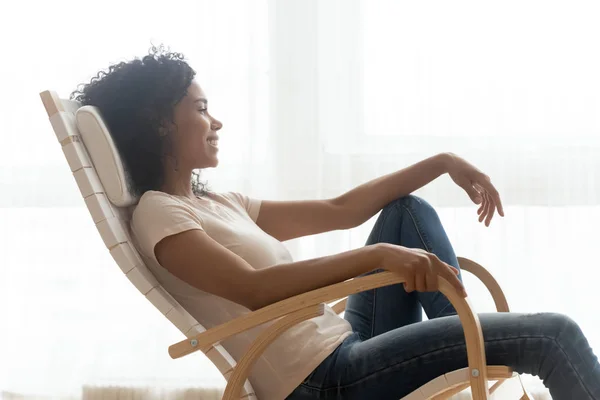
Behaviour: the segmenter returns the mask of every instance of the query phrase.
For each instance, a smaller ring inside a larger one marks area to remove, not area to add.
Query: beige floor
[[[168,390],[158,390],[150,388],[101,387],[84,387],[81,396],[60,398],[53,397],[52,400],[220,400],[223,389],[215,388]],[[4,392],[0,394],[0,399],[5,400],[50,400],[50,398],[43,398],[36,396],[24,395]],[[512,396],[505,398],[505,393],[512,393],[510,383],[505,383],[506,388],[498,391],[492,400],[502,400],[512,398]],[[538,389],[531,392],[536,400],[552,400],[547,391]],[[471,398],[469,391],[465,391],[455,396],[450,400],[470,400]]]

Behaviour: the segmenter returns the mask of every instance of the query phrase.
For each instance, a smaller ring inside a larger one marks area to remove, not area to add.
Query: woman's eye
[[[206,112],[208,110],[206,109],[201,109],[197,110],[200,111],[202,113]]]

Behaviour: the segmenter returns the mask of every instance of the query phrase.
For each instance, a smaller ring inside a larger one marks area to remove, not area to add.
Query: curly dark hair
[[[160,134],[173,119],[174,107],[184,98],[196,72],[188,65],[183,54],[169,51],[162,46],[151,46],[148,56],[109,66],[108,70],[98,72],[89,83],[80,85],[71,95],[71,99],[86,105],[97,106],[110,131],[117,148],[129,173],[131,190],[138,196],[149,190],[159,190],[164,180],[163,164],[165,156],[171,155],[171,146],[170,135]],[[198,173],[194,171],[192,177],[192,189],[195,195],[200,196],[206,194],[208,190],[205,184],[200,181]]]

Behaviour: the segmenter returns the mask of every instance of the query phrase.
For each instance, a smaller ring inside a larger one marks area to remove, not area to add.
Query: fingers
[[[404,289],[408,294],[414,291],[425,292],[434,292],[439,290],[439,277],[441,276],[453,286],[459,294],[466,298],[467,295],[466,290],[458,277],[459,273],[458,269],[442,261],[433,253],[417,251],[419,249],[410,249],[415,251],[416,257],[405,270],[406,281],[404,283]]]
[[[479,217],[479,222],[483,222],[485,219],[486,223],[486,226],[489,226],[489,220],[491,219],[490,216],[493,216],[494,206],[489,194],[485,191],[483,196],[484,200],[483,205],[484,209],[482,212]]]
[[[439,265],[438,274],[451,284],[455,288],[458,293],[464,297],[467,297],[467,293],[462,283],[458,277],[459,271],[458,269],[452,266],[441,261],[439,261]],[[438,283],[438,289],[439,287],[439,281]]]
[[[495,213],[496,207],[494,207],[494,204],[493,204],[491,199],[489,199],[490,195],[486,193],[486,196],[487,194],[489,200],[488,201],[489,205],[488,207],[488,211],[485,222],[486,227],[489,227],[491,220],[493,217]]]
[[[463,297],[467,297],[467,294],[463,284],[458,277],[458,270],[450,265],[441,262],[441,267],[438,273],[438,277],[440,276],[450,283],[457,292]],[[436,283],[436,287],[435,291],[439,290],[439,278]]]
[[[429,275],[425,273],[415,274],[415,289],[420,292],[424,292],[428,291],[427,280],[427,275]]]
[[[467,297],[467,294],[463,284],[458,277],[459,271],[458,269],[442,261],[438,258],[434,256],[437,263],[438,269],[437,273],[449,282],[457,291],[460,294],[464,297]],[[439,288],[439,281],[438,286]]]
[[[410,275],[406,277],[408,278],[404,284],[404,288],[407,293],[410,293],[414,291],[415,289],[415,280],[414,282],[415,275]]]
[[[477,182],[485,191],[487,193],[490,195],[493,202],[498,211],[499,215],[504,216],[504,212],[502,203],[499,194],[497,190],[491,182],[490,178],[486,175],[484,175],[484,178]]]
[[[424,292],[428,291],[428,280],[427,276],[431,270],[431,258],[432,254],[420,249],[416,248],[414,249],[410,249],[413,253],[413,257],[406,267],[405,274],[406,280],[404,283],[404,288],[407,293],[410,293],[416,290],[420,292]]]
[[[486,195],[485,191],[483,191],[482,198],[483,196],[483,201],[481,207],[480,206],[481,212],[478,213],[479,215],[478,221],[481,222],[485,219],[486,214],[488,207],[488,202],[489,204],[488,198]]]
[[[482,201],[480,206],[477,212],[478,215],[482,215],[483,211],[484,211],[486,206],[485,201]],[[483,196],[482,197],[483,199]]]
[[[439,274],[431,272],[429,273],[419,273],[415,274],[413,279],[407,278],[407,280],[404,284],[405,291],[409,293],[413,291],[424,292],[433,292],[439,290],[438,275]]]
[[[472,186],[470,182],[468,182],[468,183],[463,186],[462,186],[472,201],[476,204],[482,204],[483,199],[480,193],[476,188]]]
[[[474,185],[481,191],[483,199],[481,205],[477,211],[479,223],[485,221],[485,225],[489,227],[491,221],[497,209],[498,209],[498,213],[501,215],[503,216],[503,210],[501,214],[500,213],[501,208],[502,210],[502,205],[497,204],[493,194],[488,191],[484,186],[479,184]]]
[[[461,281],[459,280],[457,275],[453,273],[448,269],[447,268],[448,273],[444,274],[444,278],[455,288],[458,293],[464,297],[468,297],[465,289]]]
[[[438,291],[439,289],[439,285],[438,274],[434,273],[431,273],[426,275],[427,289],[427,291],[432,292]]]

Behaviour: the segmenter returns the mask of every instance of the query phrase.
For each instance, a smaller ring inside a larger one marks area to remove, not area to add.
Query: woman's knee
[[[433,216],[438,220],[438,216],[436,211],[432,205],[422,198],[412,194],[401,197],[391,202],[384,207],[382,211],[385,213],[389,213],[393,210],[403,213],[407,212],[414,216],[421,217],[429,217]]]
[[[366,243],[387,242],[413,248],[421,248],[430,252],[439,252],[438,257],[451,265],[457,264],[452,248],[437,212],[430,204],[420,197],[413,195],[408,195],[390,202],[383,208]]]
[[[564,314],[556,313],[544,313],[545,319],[544,324],[551,333],[554,334],[555,339],[559,342],[566,340],[568,341],[575,340],[583,336],[583,333],[576,321],[575,321],[570,317]]]
[[[578,324],[570,317],[564,314],[558,313],[538,313],[534,314],[525,314],[524,317],[528,319],[527,324],[529,326],[540,335],[559,343],[563,341],[572,341],[583,335],[583,334]]]

